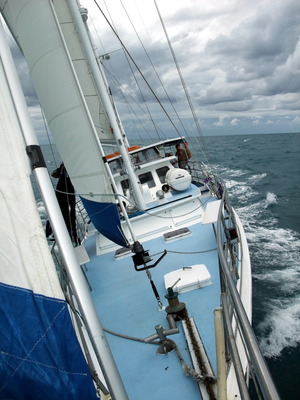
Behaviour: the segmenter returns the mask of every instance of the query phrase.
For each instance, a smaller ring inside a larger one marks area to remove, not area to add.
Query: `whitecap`
[[[269,192],[267,193],[266,197],[254,203],[251,203],[251,199],[257,197],[258,192],[255,191],[250,187],[243,185],[238,185],[234,186],[234,183],[231,182],[233,185],[230,192],[238,198],[240,204],[246,204],[246,206],[237,208],[237,211],[241,220],[242,220],[243,224],[247,225],[255,229],[261,229],[273,227],[277,226],[278,220],[271,214],[266,214],[266,209],[271,205],[277,203],[277,197],[275,193]],[[257,226],[258,220],[262,225],[262,222],[264,226]]]
[[[257,192],[253,190],[253,188],[245,183],[246,182],[239,182],[235,180],[231,179],[232,180],[226,180],[226,186],[228,190],[229,194],[229,196],[233,199],[235,199],[238,203],[242,204],[246,203],[248,204],[252,201],[250,200],[257,195]]]
[[[276,204],[277,202],[277,198],[276,194],[275,194],[271,192],[267,192],[266,199],[267,204]]]
[[[228,175],[231,175],[233,177],[240,177],[245,175],[248,174],[248,171],[236,169],[237,170],[228,170]]]
[[[263,222],[265,226],[270,227],[268,226],[273,226],[278,222],[274,217],[270,217],[266,218],[265,210],[267,207],[265,200],[260,201],[255,203],[249,204],[252,197],[256,196],[256,192],[250,189],[241,193],[240,194],[240,203],[246,204],[246,206],[237,208],[237,212],[239,216],[243,223],[243,224],[248,225],[252,229],[256,229],[258,221],[262,222],[262,218],[264,218]],[[259,226],[258,228],[264,228]]]
[[[267,173],[264,173],[260,174],[253,175],[249,178],[249,182],[250,181],[252,185],[255,184],[256,184],[262,180],[267,177]]]
[[[218,171],[218,174],[223,177],[223,178],[227,176],[236,177],[240,177],[245,175],[249,173],[248,172],[247,170],[238,169],[234,169],[223,166],[224,165],[215,164],[214,167],[215,170]]]

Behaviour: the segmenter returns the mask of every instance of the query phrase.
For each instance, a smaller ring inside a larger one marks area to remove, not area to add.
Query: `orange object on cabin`
[[[120,153],[118,152],[114,152],[114,153],[107,155],[106,154],[106,159],[110,159],[120,155]],[[129,153],[140,148],[140,146],[136,145],[134,146],[132,146],[127,149]]]

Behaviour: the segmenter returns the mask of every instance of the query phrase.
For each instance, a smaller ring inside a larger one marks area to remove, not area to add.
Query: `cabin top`
[[[175,145],[184,141],[177,138],[163,141],[146,146],[141,147],[137,146],[129,147],[128,151],[132,159],[136,175],[139,179],[141,190],[147,207],[152,207],[167,202],[172,200],[174,195],[181,197],[186,195],[185,192],[191,188],[191,174],[186,170],[177,168],[177,159],[175,155]],[[106,156],[111,170],[113,174],[119,193],[124,196],[123,200],[130,214],[130,208],[134,213],[134,208],[130,207],[135,203],[131,197],[130,182],[124,170],[122,158],[118,151]]]

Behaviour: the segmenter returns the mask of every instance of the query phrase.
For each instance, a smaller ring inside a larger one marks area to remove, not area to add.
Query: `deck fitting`
[[[175,314],[179,316],[181,316],[180,315],[186,307],[185,303],[181,302],[179,302],[178,297],[178,293],[174,291],[172,287],[171,287],[169,288],[168,289],[168,294],[165,295],[165,298],[168,300],[169,306],[165,309],[168,314]]]

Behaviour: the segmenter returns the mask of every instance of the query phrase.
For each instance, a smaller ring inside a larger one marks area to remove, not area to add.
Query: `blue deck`
[[[121,259],[114,259],[114,253],[109,253],[96,257],[95,237],[89,237],[85,243],[86,248],[91,260],[87,265],[86,275],[92,288],[92,297],[103,327],[119,333],[143,339],[155,333],[155,325],[163,324],[164,329],[169,329],[165,311],[159,311],[158,305],[145,271],[135,272],[131,255]],[[157,267],[149,270],[165,307],[168,303],[164,297],[166,293],[163,276],[168,272],[196,264],[205,264],[210,273],[212,284],[203,288],[184,293],[179,296],[179,301],[186,303],[189,316],[194,318],[208,354],[214,370],[216,369],[214,321],[213,311],[220,303],[219,272],[215,238],[212,225],[199,225],[189,226],[192,234],[188,236],[165,244],[162,236],[143,244],[150,254],[155,254],[167,249],[168,253]],[[164,356],[156,354],[157,346],[150,344],[141,343],[118,337],[108,333],[106,335],[114,356],[130,400],[153,399],[201,399],[197,383],[190,377],[185,376],[175,351]],[[168,337],[176,342],[186,362],[191,363],[182,329],[181,323],[177,323],[181,333]],[[154,262],[160,255],[158,255],[153,257]],[[180,255],[181,250],[186,253]]]

